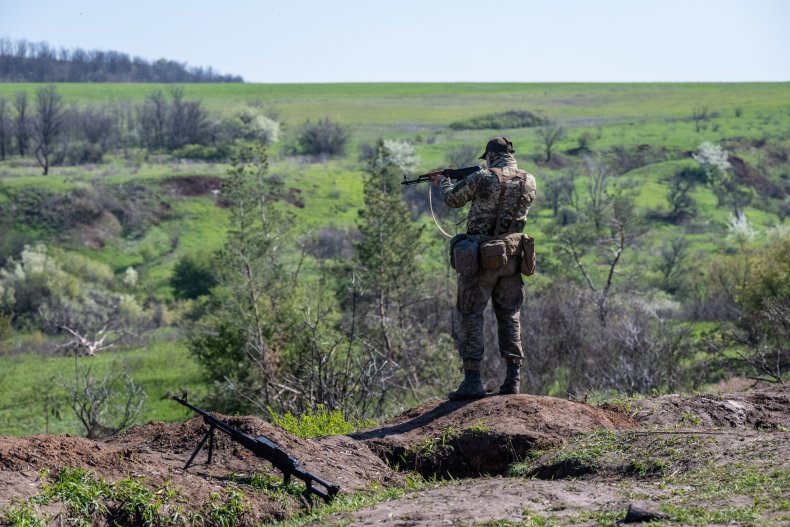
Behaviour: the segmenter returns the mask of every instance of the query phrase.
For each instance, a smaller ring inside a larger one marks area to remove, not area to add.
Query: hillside
[[[46,432],[85,434],[67,403],[66,389],[83,368],[99,376],[122,370],[148,395],[136,421],[176,420],[167,397],[185,390],[204,398],[228,388],[223,377],[261,371],[239,360],[235,370],[195,351],[195,335],[217,335],[220,322],[240,323],[245,317],[214,312],[242,291],[213,281],[225,267],[214,259],[227,243],[234,211],[226,196],[232,146],[266,142],[267,162],[260,179],[261,198],[283,220],[264,232],[283,233],[276,254],[261,267],[261,283],[280,296],[260,299],[262,311],[272,314],[263,349],[274,349],[292,395],[308,372],[300,364],[320,365],[331,358],[331,382],[348,382],[340,392],[354,400],[347,413],[384,418],[445,393],[458,379],[454,369],[454,278],[447,265],[447,243],[431,221],[427,186],[404,189],[400,224],[422,227],[411,266],[419,285],[402,289],[392,304],[399,347],[384,362],[398,365],[395,373],[360,367],[355,373],[377,371],[390,383],[354,383],[345,367],[382,349],[372,291],[381,285],[357,257],[371,161],[380,138],[407,153],[409,175],[456,164],[473,164],[488,138],[504,133],[514,142],[518,164],[537,176],[539,192],[526,229],[537,241],[540,272],[526,281],[527,303],[522,314],[530,369],[521,388],[528,393],[576,397],[693,390],[733,375],[786,376],[787,233],[784,227],[790,189],[790,84],[338,84],[316,85],[191,84],[175,88],[160,84],[56,84],[70,128],[56,152],[63,154],[45,177],[30,150],[20,155],[18,134],[10,127],[5,158],[0,164],[0,434],[25,435]],[[335,123],[348,135],[343,150],[334,154],[305,154],[298,140],[306,124]],[[2,83],[0,89],[11,124],[19,117],[15,102],[24,92],[32,114],[40,84]],[[112,347],[90,358],[76,355],[65,326],[97,340],[107,326]],[[736,355],[743,345],[776,353],[776,371],[757,371]],[[616,269],[611,270],[613,213],[627,215],[628,231]],[[501,374],[493,328],[488,320],[485,374],[490,389]],[[170,121],[190,109],[201,116],[201,130],[189,144]],[[451,233],[463,230],[464,211],[447,210],[432,194],[438,223]],[[173,284],[180,265],[202,273],[194,296]],[[608,325],[595,310],[607,276],[613,277]],[[164,134],[146,120],[159,102],[172,113]],[[88,139],[90,119],[108,124],[108,144]],[[232,407],[239,398],[229,396],[216,403],[228,413],[260,411],[261,406]],[[307,411],[295,396],[274,408],[278,413]],[[386,386],[381,402],[359,387]],[[309,403],[338,405],[333,393]],[[547,151],[547,135],[553,129],[560,132]],[[716,154],[724,160],[720,172],[710,161]],[[569,251],[581,249],[576,262]]]

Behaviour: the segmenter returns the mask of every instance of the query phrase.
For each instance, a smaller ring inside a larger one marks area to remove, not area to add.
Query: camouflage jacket
[[[467,235],[494,235],[500,190],[498,177],[487,169],[482,169],[454,185],[450,179],[445,179],[440,186],[441,197],[449,207],[458,208],[471,201],[471,206],[467,219]],[[521,199],[521,186],[518,178],[508,181],[501,209],[500,232],[509,232],[515,207],[516,211],[513,232],[521,232],[525,226],[528,210],[536,195],[536,182],[534,176],[527,172],[526,181],[526,201]],[[517,174],[518,168],[513,154],[502,154],[492,162],[492,168],[499,168],[507,179]]]

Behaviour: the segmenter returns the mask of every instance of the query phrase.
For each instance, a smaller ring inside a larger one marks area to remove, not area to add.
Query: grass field
[[[84,433],[73,413],[68,409],[64,394],[58,383],[74,381],[75,358],[65,356],[41,356],[27,353],[0,357],[0,435],[24,435],[34,433],[62,434],[67,433],[80,435]],[[164,420],[171,421],[183,419],[187,415],[181,406],[169,399],[171,395],[180,395],[186,390],[198,397],[205,394],[199,367],[191,357],[182,342],[169,342],[165,341],[126,351],[100,354],[95,357],[84,357],[79,359],[82,367],[90,366],[94,378],[101,378],[111,370],[128,368],[137,384],[141,386],[149,396],[138,421]],[[51,395],[59,409],[62,418],[55,418],[50,411],[49,422],[47,426],[47,394]]]

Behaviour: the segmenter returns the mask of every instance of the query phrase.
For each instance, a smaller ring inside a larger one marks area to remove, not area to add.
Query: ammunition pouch
[[[472,276],[478,273],[479,269],[479,243],[473,238],[469,238],[464,234],[460,234],[453,237],[450,242],[450,258],[451,266],[460,274],[465,277]]]
[[[491,270],[495,270],[505,266],[513,258],[518,257],[521,251],[522,237],[522,233],[511,233],[494,237],[480,244],[480,264],[483,269]]]

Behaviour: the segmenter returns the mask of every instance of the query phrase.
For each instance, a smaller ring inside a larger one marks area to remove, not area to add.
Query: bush
[[[295,152],[298,154],[311,155],[340,155],[344,153],[350,134],[347,128],[326,118],[313,123],[309,120],[302,124],[297,133]]]
[[[219,161],[228,158],[229,152],[229,145],[223,145],[213,146],[194,144],[188,144],[172,152],[173,157],[184,159],[190,159],[206,161]]]
[[[527,300],[523,313],[529,324],[522,324],[522,340],[530,344],[524,348],[526,363],[530,365],[525,374],[524,385],[529,393],[584,393],[589,391],[610,390],[626,393],[647,393],[654,389],[671,390],[687,387],[703,379],[694,379],[691,369],[678,366],[690,357],[692,351],[688,332],[682,324],[661,318],[657,305],[651,305],[636,294],[618,296],[616,300],[611,299],[605,325],[601,322],[592,293],[580,287],[566,283],[550,285],[534,294]]]
[[[550,121],[546,118],[525,110],[510,110],[476,117],[463,121],[454,122],[449,125],[451,129],[457,130],[478,129],[499,129],[522,128],[534,127],[547,125]]]
[[[375,421],[370,419],[362,420],[355,419],[347,420],[341,410],[328,410],[320,403],[315,410],[309,410],[297,417],[288,412],[282,416],[278,415],[270,408],[268,409],[274,424],[299,437],[307,438],[349,434],[375,425]]]
[[[200,296],[208,294],[213,286],[217,284],[212,265],[212,257],[209,255],[199,255],[187,254],[178,261],[174,268],[170,283],[174,290],[174,297],[181,299],[194,299]]]
[[[227,119],[223,119],[215,126],[216,142],[228,144],[238,141],[244,141],[262,143],[268,145],[278,142],[280,137],[280,124],[277,120],[251,110],[246,110]]]

